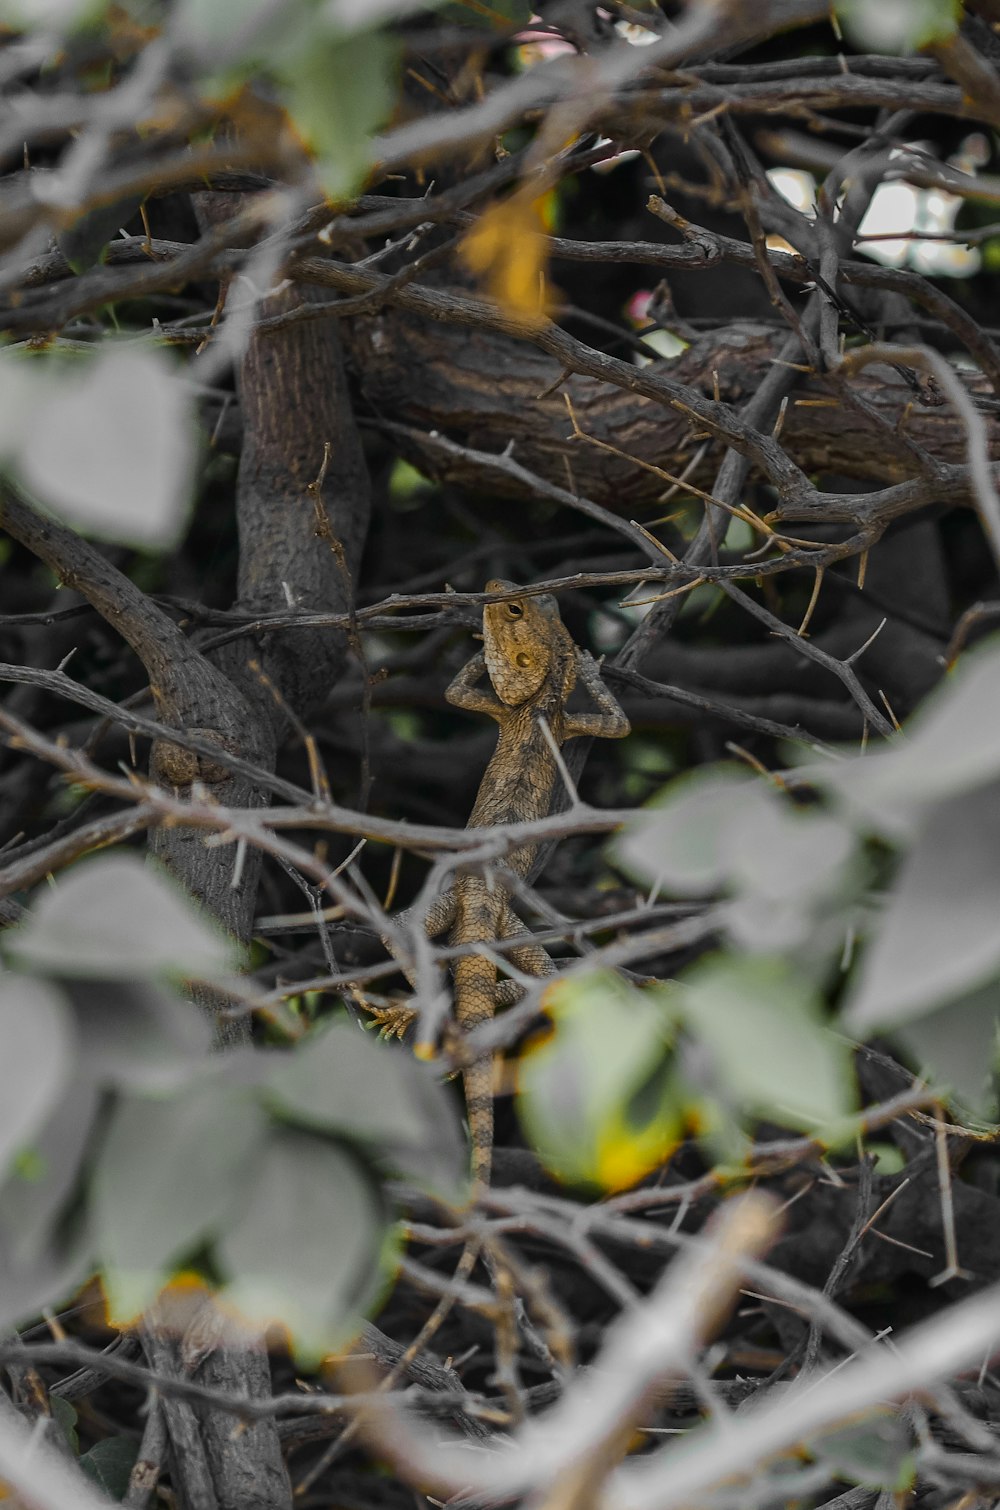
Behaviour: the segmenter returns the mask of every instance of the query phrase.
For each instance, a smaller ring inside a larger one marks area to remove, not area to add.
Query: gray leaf
[[[75,1040],[71,1015],[62,995],[49,984],[9,974],[0,977],[0,1176],[13,1155],[27,1143],[43,1122],[72,1071]]]
[[[183,1095],[160,1099],[132,1096],[121,1099],[112,1117],[94,1174],[92,1204],[97,1241],[106,1266],[106,1282],[113,1311],[121,1319],[146,1306],[169,1275],[173,1263],[217,1232],[244,1197],[266,1130],[266,1118],[253,1094],[223,1086],[213,1076]]]
[[[410,1054],[379,1042],[348,1023],[333,1023],[290,1052],[271,1056],[268,1083],[272,1100],[286,1117],[305,1125],[371,1143],[402,1160],[424,1184],[455,1198],[463,1182],[468,1157],[451,1099],[434,1078],[433,1072]]]
[[[7,933],[8,952],[22,965],[48,973],[108,979],[149,979],[155,977],[211,976],[226,972],[235,960],[235,945],[207,922],[191,900],[167,876],[130,853],[100,855],[79,865],[36,897],[26,922]]]
[[[194,460],[192,407],[186,384],[165,355],[152,349],[106,346],[92,360],[74,360],[45,375],[45,385],[21,433],[14,461],[21,479],[42,504],[70,524],[101,537],[148,549],[165,549],[176,543],[185,522]]]
[[[373,1302],[385,1278],[380,1258],[388,1224],[378,1189],[359,1162],[330,1140],[286,1130],[271,1139],[256,1168],[252,1198],[217,1246],[217,1254],[231,1280],[223,1296],[244,1316],[257,1324],[284,1323],[302,1355],[314,1359],[341,1341],[356,1327],[361,1311]]]
[[[847,1030],[862,1033],[903,1022],[998,975],[1000,964],[1000,787],[993,785],[958,796],[934,809],[902,865],[876,935],[866,951],[860,976],[843,1016]]]

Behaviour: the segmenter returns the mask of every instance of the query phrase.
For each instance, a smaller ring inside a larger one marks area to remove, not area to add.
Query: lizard
[[[554,750],[576,736],[621,738],[629,733],[629,721],[601,679],[599,665],[575,644],[561,620],[556,599],[550,595],[512,597],[519,584],[496,578],[486,583],[487,594],[507,594],[503,601],[485,603],[483,611],[483,650],[470,659],[446,689],[446,701],[462,710],[486,714],[498,723],[497,746],[484,772],[467,827],[480,828],[530,821],[549,815],[561,775]],[[489,944],[518,938],[527,931],[511,905],[510,888],[501,877],[465,871],[431,907],[423,924],[430,938],[446,932],[449,945]],[[456,958],[453,965],[455,1018],[464,1035],[491,1019],[497,1006],[512,1004],[523,992],[514,980],[498,980],[495,959],[472,951]],[[472,1151],[471,1206],[489,1186],[492,1162],[494,1057],[487,1053],[463,1068],[464,1091]],[[454,1288],[472,1273],[479,1247],[473,1239],[466,1247],[455,1272],[451,1293],[443,1298],[407,1352],[414,1357],[436,1330],[453,1299]],[[526,975],[545,976],[555,970],[548,952],[527,937],[508,951],[513,964]],[[401,1036],[416,1014],[409,1007],[371,1010],[389,1033]],[[538,846],[525,844],[508,853],[504,868],[515,876],[528,879]],[[578,684],[587,692],[597,711],[570,712],[567,701]]]

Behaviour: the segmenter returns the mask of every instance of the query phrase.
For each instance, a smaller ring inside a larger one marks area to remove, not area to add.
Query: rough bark
[[[237,376],[245,429],[236,497],[240,540],[239,606],[258,613],[295,604],[304,609],[348,611],[368,520],[368,480],[349,402],[336,326],[327,322],[252,333]],[[328,630],[270,636],[257,651],[242,640],[215,653],[232,696],[207,724],[199,712],[197,724],[220,730],[227,748],[270,770],[288,721],[286,707],[306,718],[342,669],[347,639]],[[258,1422],[251,1431],[234,1435],[231,1415],[205,1409],[184,1418],[183,1429],[196,1432],[203,1452],[191,1457],[174,1437],[175,1422],[167,1415],[174,1451],[175,1479],[195,1504],[204,1487],[196,1466],[205,1458],[219,1510],[290,1506],[291,1492],[274,1421]],[[160,828],[150,846],[190,892],[244,944],[249,938],[261,867],[259,850],[229,858],[225,850],[209,849],[195,830]],[[230,1393],[265,1397],[270,1391],[269,1367],[263,1345],[223,1346],[211,1354],[203,1366],[205,1382]],[[264,800],[246,783],[226,777],[219,789],[220,800],[240,806]],[[224,1023],[218,1037],[226,1045],[249,1041],[250,1021],[241,1017]],[[304,296],[292,288],[264,300],[264,317],[292,307]],[[185,1491],[188,1461],[195,1475]]]
[[[485,489],[499,496],[531,496],[519,481],[467,458],[444,454],[430,432],[436,432],[470,448],[499,455],[512,444],[514,459],[540,478],[626,515],[654,509],[669,485],[661,472],[681,473],[704,440],[684,416],[642,396],[586,376],[564,374],[557,361],[523,341],[492,331],[423,320],[394,307],[350,323],[350,347],[365,398],[377,415],[426,434],[393,434],[393,440],[423,472],[461,487]],[[782,421],[781,440],[789,456],[807,473],[827,472],[864,480],[868,486],[895,484],[917,475],[917,461],[907,439],[939,461],[954,464],[965,460],[966,439],[950,405],[925,384],[917,392],[897,370],[874,366],[850,381],[859,404],[846,404],[827,378],[802,374]],[[746,323],[704,336],[676,359],[653,365],[676,381],[738,407],[758,388],[786,334],[771,327]],[[707,487],[718,466],[722,447],[709,441],[689,480]],[[574,437],[567,396],[583,433],[623,454],[618,455]],[[992,456],[1000,459],[1000,426],[987,415]],[[969,378],[972,394],[990,393],[986,379]]]

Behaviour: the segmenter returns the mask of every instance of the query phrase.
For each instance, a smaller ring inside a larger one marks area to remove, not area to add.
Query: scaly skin
[[[541,727],[544,720],[557,746],[576,736],[619,738],[630,732],[624,712],[602,682],[596,662],[576,647],[561,620],[554,597],[543,595],[484,605],[482,650],[461,671],[444,694],[453,706],[492,716],[500,726],[497,747],[484,773],[468,827],[490,827],[547,817],[560,776],[552,748]],[[464,945],[508,940],[527,932],[512,908],[501,877],[461,874],[449,892],[435,903],[426,925],[432,937],[448,929],[449,944]],[[521,990],[511,981],[498,982],[495,963],[484,955],[470,953],[454,961],[455,1015],[464,1035],[491,1019],[497,1006],[515,1001]],[[464,1087],[472,1146],[473,1202],[489,1187],[493,1137],[493,1055],[484,1055],[464,1070]],[[553,972],[554,965],[544,949],[528,940],[510,951],[511,962],[524,973],[542,976]],[[440,1303],[407,1353],[411,1358],[429,1341],[453,1301],[448,1295]],[[526,878],[534,860],[535,846],[523,846],[506,856],[505,869]],[[471,1241],[463,1253],[453,1279],[456,1287],[472,1273],[479,1245]],[[570,713],[567,702],[579,680],[598,712]],[[413,1014],[374,1012],[390,1032],[403,1030]],[[517,591],[517,583],[494,579],[485,585],[488,593]],[[478,686],[488,671],[489,687]]]
[[[534,820],[548,815],[559,775],[551,744],[542,730],[543,719],[558,747],[577,734],[623,737],[630,727],[621,709],[601,682],[594,662],[578,650],[561,621],[555,599],[546,595],[485,605],[483,619],[484,650],[465,666],[445,693],[452,705],[490,715],[499,725],[498,744],[483,776],[468,827],[487,827]],[[455,914],[448,937],[451,944],[469,944],[509,938],[523,931],[502,882],[466,874],[455,883]],[[465,1070],[464,1084],[473,1152],[473,1196],[489,1185],[493,1129],[493,1062],[486,1056]],[[458,959],[454,969],[456,1016],[465,1034],[492,1018],[498,1002],[496,968],[488,957],[472,955]],[[513,961],[525,974],[550,974],[554,966],[543,948],[528,944],[512,952]],[[580,676],[600,712],[582,715],[568,713],[567,702]],[[504,864],[514,874],[526,878],[535,856],[533,845],[512,851]],[[516,590],[517,584],[496,579],[486,584],[487,593]],[[488,670],[491,691],[476,686]]]

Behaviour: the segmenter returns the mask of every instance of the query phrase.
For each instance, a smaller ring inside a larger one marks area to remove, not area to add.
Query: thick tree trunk
[[[496,457],[510,447],[513,459],[542,480],[574,491],[616,512],[641,518],[655,508],[670,484],[662,473],[680,474],[698,456],[688,481],[710,487],[723,448],[699,433],[682,413],[593,377],[564,373],[556,360],[527,343],[497,332],[422,319],[393,306],[350,322],[350,348],[365,397],[377,414],[413,429],[408,435],[392,430],[392,440],[427,475],[498,496],[531,496],[523,482],[474,458],[444,451],[434,433]],[[967,441],[951,405],[925,383],[912,386],[897,369],[872,366],[849,380],[856,403],[848,403],[827,378],[802,375],[784,414],[780,438],[789,456],[807,473],[827,472],[864,480],[869,487],[898,483],[918,474],[917,447],[941,463],[964,463]],[[705,395],[741,407],[767,374],[786,332],[749,323],[704,336],[676,358],[653,367]],[[991,455],[1000,460],[1000,426],[987,415]],[[991,393],[987,379],[973,375],[967,383],[971,393]],[[569,403],[582,433],[600,444],[575,437]]]
[[[348,611],[368,521],[368,478],[349,402],[337,329],[332,321],[252,333],[237,376],[245,426],[237,495],[240,543],[239,606],[257,614],[294,604],[302,609]],[[286,707],[305,720],[343,669],[347,637],[330,631],[304,631],[266,637],[258,647],[241,640],[223,647],[211,657],[224,673],[232,695],[226,707],[207,710],[203,726],[218,732],[227,747],[271,771],[287,722]],[[275,1423],[268,1420],[234,1436],[234,1418],[226,1412],[203,1409],[167,1421],[172,1440],[175,1483],[182,1499],[201,1509],[207,1469],[218,1510],[279,1510],[292,1502]],[[152,836],[151,847],[185,887],[242,943],[249,942],[261,867],[259,850],[240,855],[204,845],[204,837],[192,830],[161,828]],[[265,1398],[271,1388],[263,1346],[217,1348],[202,1365],[203,1381],[226,1392]],[[265,800],[247,782],[227,780],[218,788],[221,802],[244,806]],[[250,1041],[250,1020],[238,1017],[221,1024],[219,1042],[234,1045]],[[262,318],[285,311],[307,297],[292,288],[263,300]],[[203,206],[209,216],[232,213],[232,202]],[[189,1451],[192,1432],[201,1450]]]

